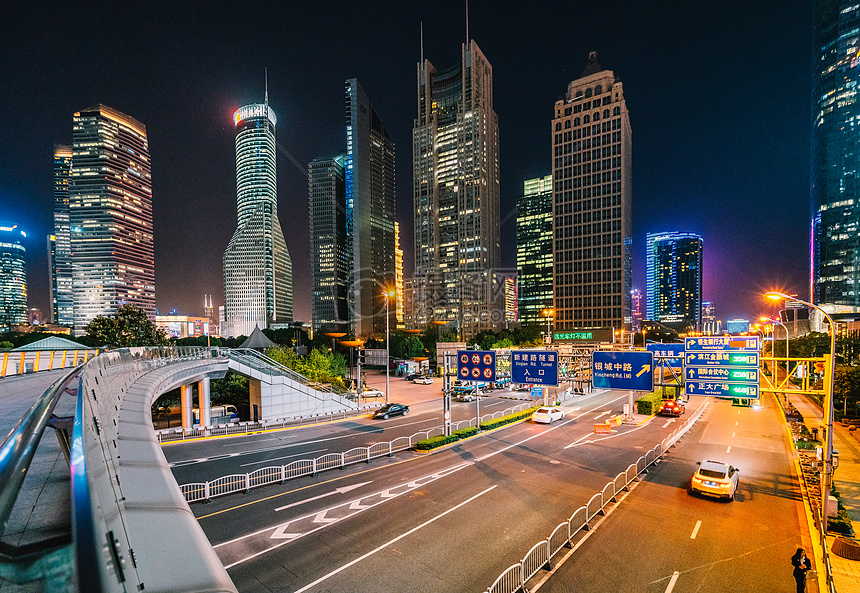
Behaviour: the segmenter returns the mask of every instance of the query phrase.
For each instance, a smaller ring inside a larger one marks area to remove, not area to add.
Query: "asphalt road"
[[[528,550],[620,472],[674,429],[678,420],[657,419],[640,426],[621,426],[609,435],[593,435],[593,424],[610,413],[620,412],[627,394],[609,392],[569,401],[567,418],[551,425],[518,424],[429,455],[402,453],[392,458],[337,470],[216,500],[209,504],[191,506],[240,591],[484,591],[505,568],[520,560]],[[423,413],[418,410],[403,421],[418,421]]]
[[[729,401],[714,400],[692,431],[666,456],[570,557],[539,588],[534,585],[547,574],[538,575],[530,590],[545,593],[628,591],[663,593],[671,591],[720,592],[794,592],[790,556],[801,543],[802,505],[799,488],[791,470],[789,452],[779,411],[771,396],[765,396],[763,410],[732,407]],[[723,460],[741,469],[739,488],[732,503],[687,494],[687,489],[698,460]]]

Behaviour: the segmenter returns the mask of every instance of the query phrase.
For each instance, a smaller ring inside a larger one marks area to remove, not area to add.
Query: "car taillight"
[[[704,480],[703,480],[697,476],[694,476],[693,479],[694,482],[700,484],[704,482]]]
[[[719,485],[722,488],[730,488],[731,486],[731,482],[720,482]]]

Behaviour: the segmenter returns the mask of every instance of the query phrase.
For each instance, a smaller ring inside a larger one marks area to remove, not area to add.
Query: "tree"
[[[857,411],[857,405],[860,400],[860,367],[853,367],[845,365],[838,365],[835,367],[834,384],[834,407],[837,412],[846,412],[850,415],[855,415]]]
[[[116,316],[99,316],[92,320],[85,328],[87,335],[98,343],[110,347],[162,346],[169,343],[165,332],[157,327],[147,316],[146,312],[132,305],[122,305],[117,311]]]

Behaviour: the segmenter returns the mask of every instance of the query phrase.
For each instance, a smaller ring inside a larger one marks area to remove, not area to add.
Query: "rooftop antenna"
[[[267,67],[264,67],[265,92],[264,99],[265,104],[267,108],[267,113],[268,111],[268,94],[267,73]]]
[[[466,44],[468,47],[470,38],[469,35],[469,1],[467,0],[465,2],[466,31]]]
[[[421,21],[420,24],[420,62],[422,65],[422,69],[423,67],[424,58],[423,35],[423,21]]]

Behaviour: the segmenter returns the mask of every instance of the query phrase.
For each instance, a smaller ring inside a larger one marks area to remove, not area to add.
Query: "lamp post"
[[[786,334],[786,380],[790,373],[790,361],[788,360],[789,356],[789,332],[787,328],[781,321],[777,319],[773,319],[766,317],[761,317],[759,320],[773,323],[778,324],[785,330]],[[774,340],[775,338],[775,331],[774,333]]]
[[[546,319],[547,325],[547,343],[550,344],[552,343],[551,320],[554,315],[554,309],[550,308],[543,310],[543,314]]]
[[[386,362],[385,360],[386,368],[386,388],[385,393],[387,405],[389,403],[390,365],[390,352],[389,323],[390,319],[389,310],[389,299],[395,295],[395,291],[389,290],[384,293],[386,305]]]
[[[824,456],[825,455],[822,484],[823,484],[822,501],[823,531],[821,535],[823,540],[827,532],[828,518],[827,508],[830,491],[832,487],[833,458],[833,420],[834,414],[833,387],[835,368],[835,323],[826,311],[814,304],[792,297],[780,292],[772,291],[765,294],[766,297],[775,300],[791,300],[816,309],[824,315],[830,327],[830,345],[829,380],[826,384],[826,398],[824,407],[826,431],[827,431]]]

